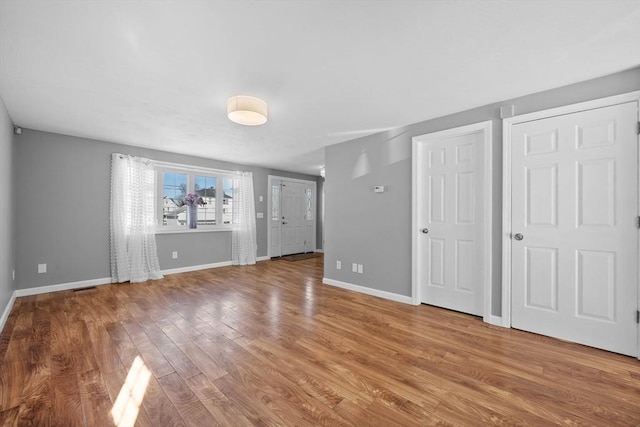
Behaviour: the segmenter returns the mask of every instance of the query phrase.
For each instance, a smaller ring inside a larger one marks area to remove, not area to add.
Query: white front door
[[[276,257],[305,252],[311,252],[315,251],[316,235],[316,183],[312,181],[289,179],[283,177],[269,176],[268,181],[270,192],[267,205],[268,215],[267,239],[270,257]]]
[[[420,288],[421,302],[475,315],[483,315],[485,272],[489,267],[489,254],[485,247],[485,203],[490,203],[484,190],[485,176],[483,168],[485,152],[485,133],[481,130],[454,136],[414,138],[417,149],[417,178],[414,183],[417,192],[418,240],[418,280]]]
[[[291,181],[283,181],[281,191],[282,221],[281,237],[282,247],[282,256],[297,253],[307,252],[307,245],[306,236],[307,232],[306,203],[305,199],[307,186],[305,184]]]
[[[511,172],[512,176],[511,197],[512,236],[511,251],[511,323],[513,327],[629,355],[638,354],[636,314],[638,307],[638,140],[637,131],[638,109],[637,101],[512,125]]]

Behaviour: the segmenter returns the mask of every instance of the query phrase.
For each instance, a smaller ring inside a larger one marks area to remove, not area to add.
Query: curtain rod
[[[239,170],[229,170],[213,168],[208,167],[204,166],[198,166],[186,164],[182,164],[169,162],[152,160],[153,166],[161,166],[179,169],[199,170],[217,173],[222,173],[231,174],[235,172],[242,172]]]
[[[121,159],[129,158],[133,158],[146,162],[153,162],[153,160],[142,157],[131,155],[124,154],[118,153],[112,153],[112,156],[115,155],[119,157]]]
[[[138,157],[138,158],[149,162],[155,166],[167,167],[176,169],[199,170],[204,172],[208,172],[228,174],[232,174],[235,172],[244,172],[240,170],[229,170],[206,167],[207,166],[199,166],[162,161]],[[114,153],[121,158],[132,157],[136,157],[138,156],[134,156],[118,153]]]

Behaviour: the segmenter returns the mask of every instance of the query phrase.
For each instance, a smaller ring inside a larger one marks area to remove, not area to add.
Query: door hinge
[[[637,131],[638,135],[640,135],[640,122],[638,122]]]
[[[640,324],[640,310],[637,310],[636,313],[636,323]]]
[[[637,218],[636,225],[637,223],[637,228],[640,228],[640,216],[638,216]]]

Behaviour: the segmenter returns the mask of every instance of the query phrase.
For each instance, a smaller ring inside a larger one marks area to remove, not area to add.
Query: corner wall
[[[0,194],[4,203],[0,215],[0,330],[4,323],[3,314],[8,306],[15,288],[13,279],[14,255],[13,210],[14,212],[13,175],[13,123],[1,98],[0,100]]]
[[[490,120],[493,124],[493,196],[492,200],[493,252],[492,307],[495,307],[493,315],[501,316],[501,285],[502,143],[502,122],[500,115],[500,106],[514,105],[517,115],[629,92],[640,90],[640,67],[631,70],[568,86],[484,106],[327,147],[325,151],[326,180],[325,185],[325,278],[334,281],[405,297],[411,297],[411,217],[412,213],[411,186],[411,139],[415,136]],[[365,271],[361,274],[351,272],[351,263],[363,264]],[[385,185],[385,193],[373,193],[373,185]],[[337,260],[342,261],[342,269],[336,269]]]
[[[228,170],[253,171],[256,212],[267,212],[267,182],[269,174],[315,181],[318,177],[248,166],[58,134],[24,129],[22,135],[14,137],[15,179],[15,205],[18,209],[15,221],[16,239],[15,245],[16,271],[16,290],[110,278],[109,233],[109,217],[111,153],[116,152],[149,158],[155,160]],[[160,266],[163,271],[231,261],[231,231],[226,231],[166,234],[156,235]],[[258,256],[267,256],[267,219],[269,215],[256,220],[257,230]],[[37,274],[38,263],[47,263],[47,274]],[[174,260],[171,256],[171,251],[178,251],[180,257]]]

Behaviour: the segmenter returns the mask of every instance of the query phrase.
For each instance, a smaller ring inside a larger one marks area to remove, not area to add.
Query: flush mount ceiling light
[[[243,125],[254,126],[266,123],[268,116],[268,112],[267,103],[261,99],[249,96],[235,96],[228,99],[227,104],[227,108],[228,118],[234,122]]]

